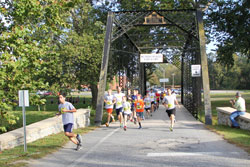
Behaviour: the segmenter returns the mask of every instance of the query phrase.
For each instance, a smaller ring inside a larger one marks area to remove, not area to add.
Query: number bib
[[[172,108],[174,106],[172,104],[168,104],[168,108]]]

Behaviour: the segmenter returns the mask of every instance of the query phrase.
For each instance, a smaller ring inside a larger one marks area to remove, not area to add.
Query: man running
[[[59,101],[60,103],[58,107],[59,111],[60,112],[56,114],[59,115],[63,114],[62,115],[62,119],[65,135],[66,136],[75,144],[77,145],[76,149],[77,151],[81,149],[82,138],[81,137],[79,134],[75,134],[71,131],[73,130],[74,118],[73,113],[77,111],[76,110],[74,106],[69,102],[65,101],[66,97],[65,93],[64,95],[59,95]]]
[[[141,125],[141,121],[143,118],[144,106],[144,102],[141,98],[141,95],[138,94],[137,96],[137,100],[135,102],[135,106],[136,110],[137,118],[139,125],[139,129],[143,128],[142,127]]]
[[[129,102],[127,101],[126,96],[123,96],[123,108],[124,122],[124,131],[128,130],[127,129],[127,122],[128,116],[131,116],[132,112],[131,111],[131,107]]]
[[[156,105],[157,111],[159,109],[160,97],[161,96],[160,93],[156,92],[155,94],[156,98]]]
[[[149,93],[149,97],[151,98],[151,114],[154,110],[155,112],[155,96],[156,98],[154,91],[153,93],[153,89],[151,89]]]
[[[106,95],[104,99],[106,111],[107,111],[108,115],[106,126],[107,127],[109,127],[110,121],[111,116],[113,111],[113,107],[114,103],[113,102],[114,96],[112,95],[112,91],[110,88],[108,91],[108,95]],[[114,122],[114,119],[113,120]]]
[[[151,98],[149,97],[149,93],[147,93],[144,99],[145,108],[146,112],[147,118],[149,118],[151,105]],[[152,114],[151,115],[152,117]]]
[[[167,90],[167,94],[164,98],[163,101],[163,105],[166,107],[166,111],[171,121],[170,130],[171,131],[173,131],[174,123],[175,122],[176,108],[175,104],[177,104],[179,106],[178,102],[176,98],[177,97],[171,94],[171,89],[168,88]]]
[[[121,92],[121,87],[118,87],[117,90],[117,92],[114,96],[114,103],[116,103],[116,112],[118,119],[120,123],[120,127],[124,126],[123,125],[122,123],[123,119],[123,116],[122,111],[123,113],[122,100],[123,96],[125,96],[125,94]]]

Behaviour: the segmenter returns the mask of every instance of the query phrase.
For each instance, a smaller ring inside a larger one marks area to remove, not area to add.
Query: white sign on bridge
[[[140,54],[140,62],[143,63],[162,63],[163,61],[163,54],[159,54],[154,53],[150,54]]]
[[[161,81],[159,82],[169,82],[169,78],[163,78],[159,80]]]

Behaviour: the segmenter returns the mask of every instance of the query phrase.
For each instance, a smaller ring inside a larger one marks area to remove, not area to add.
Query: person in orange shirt
[[[142,98],[141,100],[141,95],[137,95],[137,100],[135,102],[135,107],[137,118],[139,125],[139,129],[141,129],[142,128],[141,123],[141,121],[143,117],[144,107],[144,102]]]

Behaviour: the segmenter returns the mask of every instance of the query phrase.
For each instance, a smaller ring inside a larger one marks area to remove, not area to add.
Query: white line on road
[[[228,153],[222,152],[167,152],[163,153],[148,153],[147,156],[150,157],[163,157],[178,156],[201,156],[208,155],[213,156],[228,155],[226,156],[231,155],[239,155],[239,153],[237,152],[226,152]]]
[[[77,166],[81,159],[85,158],[87,156],[93,151],[106,140],[111,136],[117,131],[121,128],[118,128],[112,131],[98,142],[97,144],[90,149],[84,154],[74,161],[69,167],[73,167]]]

